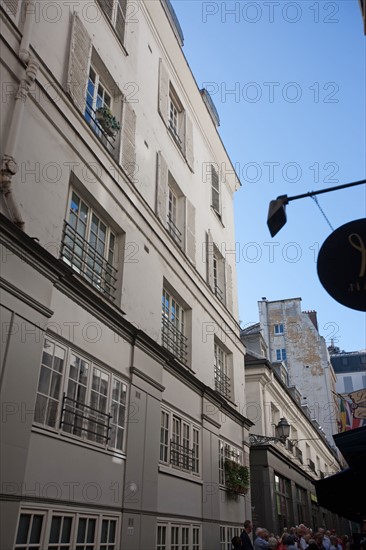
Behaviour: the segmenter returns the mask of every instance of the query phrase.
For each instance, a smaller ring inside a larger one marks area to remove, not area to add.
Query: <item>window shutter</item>
[[[124,117],[123,115],[122,130],[123,134],[122,141],[122,166],[128,174],[131,177],[135,171],[136,163],[135,143],[136,123],[136,115],[130,103],[126,102],[123,105]]]
[[[185,117],[185,154],[188,165],[192,172],[194,172],[194,162],[193,141],[193,127],[192,122],[190,118],[186,112]]]
[[[220,215],[220,192],[219,177],[218,173],[214,167],[215,166],[211,165],[211,175],[212,197],[212,206],[216,212]]]
[[[169,126],[169,76],[163,60],[160,57],[159,64],[159,96],[158,109],[161,116],[166,126]]]
[[[73,15],[71,44],[68,71],[67,90],[77,107],[84,113],[86,101],[86,91],[91,54],[92,42],[90,37],[76,12]]]
[[[157,184],[156,207],[156,213],[164,225],[166,225],[167,219],[167,204],[168,182],[168,165],[160,151],[157,156]]]
[[[17,15],[19,0],[4,0],[4,3],[6,7],[6,11],[11,13],[14,17]]]
[[[127,4],[126,0],[118,0],[117,2],[116,11],[117,9],[116,18],[116,23],[115,27],[116,33],[122,43],[124,43],[125,32],[126,10],[126,4]]]
[[[225,264],[226,296],[226,305],[228,309],[232,314],[233,312],[233,295],[232,274],[232,269],[228,262],[226,260]]]
[[[186,252],[188,257],[194,266],[195,264],[196,249],[195,228],[195,216],[196,210],[192,203],[186,198]]]
[[[114,0],[97,0],[102,9],[109,19],[112,21],[113,13],[113,8]]]
[[[214,251],[213,240],[212,235],[210,229],[206,234],[206,251],[207,273],[207,281],[211,289],[214,290],[214,278],[213,263]]]

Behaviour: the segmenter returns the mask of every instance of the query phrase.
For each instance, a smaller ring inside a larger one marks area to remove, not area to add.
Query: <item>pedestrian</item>
[[[234,536],[231,541],[233,549],[240,548],[242,548],[242,542],[240,537],[238,536]]]
[[[257,536],[257,537],[254,542],[254,550],[267,550],[269,545],[268,544],[267,537],[268,539],[268,533],[267,529],[261,527],[256,530]]]
[[[254,550],[252,542],[249,536],[252,531],[252,524],[250,520],[246,520],[244,523],[244,529],[241,534],[240,537],[242,542],[242,546],[243,550]]]
[[[284,538],[284,544],[287,550],[297,550],[297,546],[295,544],[295,539],[293,535],[286,535]]]

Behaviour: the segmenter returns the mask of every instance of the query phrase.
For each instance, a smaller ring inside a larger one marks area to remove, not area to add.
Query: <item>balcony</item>
[[[310,459],[308,459],[308,464],[309,468],[312,472],[316,474],[315,463]]]
[[[216,367],[215,367],[214,371],[215,379],[215,390],[218,392],[227,399],[230,399],[230,379],[220,368]]]
[[[162,318],[162,345],[167,349],[180,361],[186,365],[187,359],[187,337],[185,337],[183,333],[180,332],[172,321],[168,320],[168,319],[163,313]]]
[[[303,464],[303,454],[301,450],[297,446],[295,449],[295,454],[296,458],[300,461],[301,464]]]
[[[60,420],[60,429],[73,435],[90,440],[103,445],[107,444],[109,440],[111,415],[98,410],[83,403],[69,397],[64,394],[62,404]]]
[[[97,112],[87,103],[86,103],[84,115],[85,119],[89,124],[94,132],[100,140],[110,153],[114,154],[115,150],[116,134],[104,128],[101,122],[98,118]]]
[[[214,292],[217,298],[223,303],[225,302],[224,297],[224,293],[220,287],[216,284],[214,286]]]
[[[117,271],[103,256],[80,235],[75,230],[69,223],[65,221],[62,240],[61,255],[62,259],[100,291],[107,299],[114,300],[116,291]]]
[[[170,442],[170,463],[174,466],[178,467],[185,470],[192,471],[194,470],[195,455],[193,450],[172,440]]]
[[[168,227],[168,232],[177,243],[181,248],[182,246],[182,234],[181,232],[172,220],[172,218],[168,215],[167,225]]]

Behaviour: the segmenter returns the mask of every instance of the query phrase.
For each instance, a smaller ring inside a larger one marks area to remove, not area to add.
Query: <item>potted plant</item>
[[[96,119],[100,125],[108,135],[114,138],[121,128],[121,126],[117,119],[113,115],[109,108],[105,106],[96,109]]]
[[[248,490],[250,481],[249,469],[247,467],[240,464],[230,459],[226,459],[224,464],[225,470],[225,485],[229,492],[236,495],[241,494],[246,494]]]

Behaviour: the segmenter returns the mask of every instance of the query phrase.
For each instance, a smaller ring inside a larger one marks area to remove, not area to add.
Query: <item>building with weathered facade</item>
[[[251,430],[250,470],[251,474],[252,516],[254,525],[263,524],[272,532],[282,534],[283,530],[302,523],[312,528],[314,532],[320,527],[335,528],[339,533],[348,532],[348,522],[318,505],[315,487],[315,482],[339,471],[341,466],[336,450],[331,446],[318,422],[312,418],[309,408],[303,402],[301,393],[297,387],[289,384],[289,376],[285,361],[270,362],[266,353],[267,348],[263,335],[264,330],[257,324],[241,331],[242,340],[246,347],[245,365],[247,414],[254,424]],[[278,425],[285,420],[290,425],[288,437],[284,440],[272,440],[278,437]]]
[[[349,393],[366,388],[366,350],[350,352],[341,351],[333,346],[332,348],[329,348],[331,361],[334,371],[336,374],[336,391],[340,394]]]
[[[199,90],[182,51],[182,32],[168,1],[95,0],[88,2],[49,2],[5,0],[1,3],[2,98],[1,139],[1,252],[2,324],[1,388],[3,402],[0,549],[59,549],[160,550],[177,547],[188,550],[224,548],[251,513],[250,494],[228,498],[225,459],[249,467],[248,420],[245,416],[244,348],[239,337],[235,256],[225,250],[235,250],[233,196],[240,184],[217,131],[218,116],[205,90]]]
[[[332,442],[332,435],[337,432],[338,405],[335,393],[335,385],[336,377],[330,359],[325,340],[319,333],[316,312],[312,311],[305,312],[301,311],[301,298],[287,299],[272,301],[263,298],[258,302],[260,326],[263,330],[263,337],[268,349],[268,358],[270,362],[283,361],[286,366],[289,385],[297,387],[302,395],[302,402],[308,406],[312,418],[316,419],[320,424],[329,441]]]

